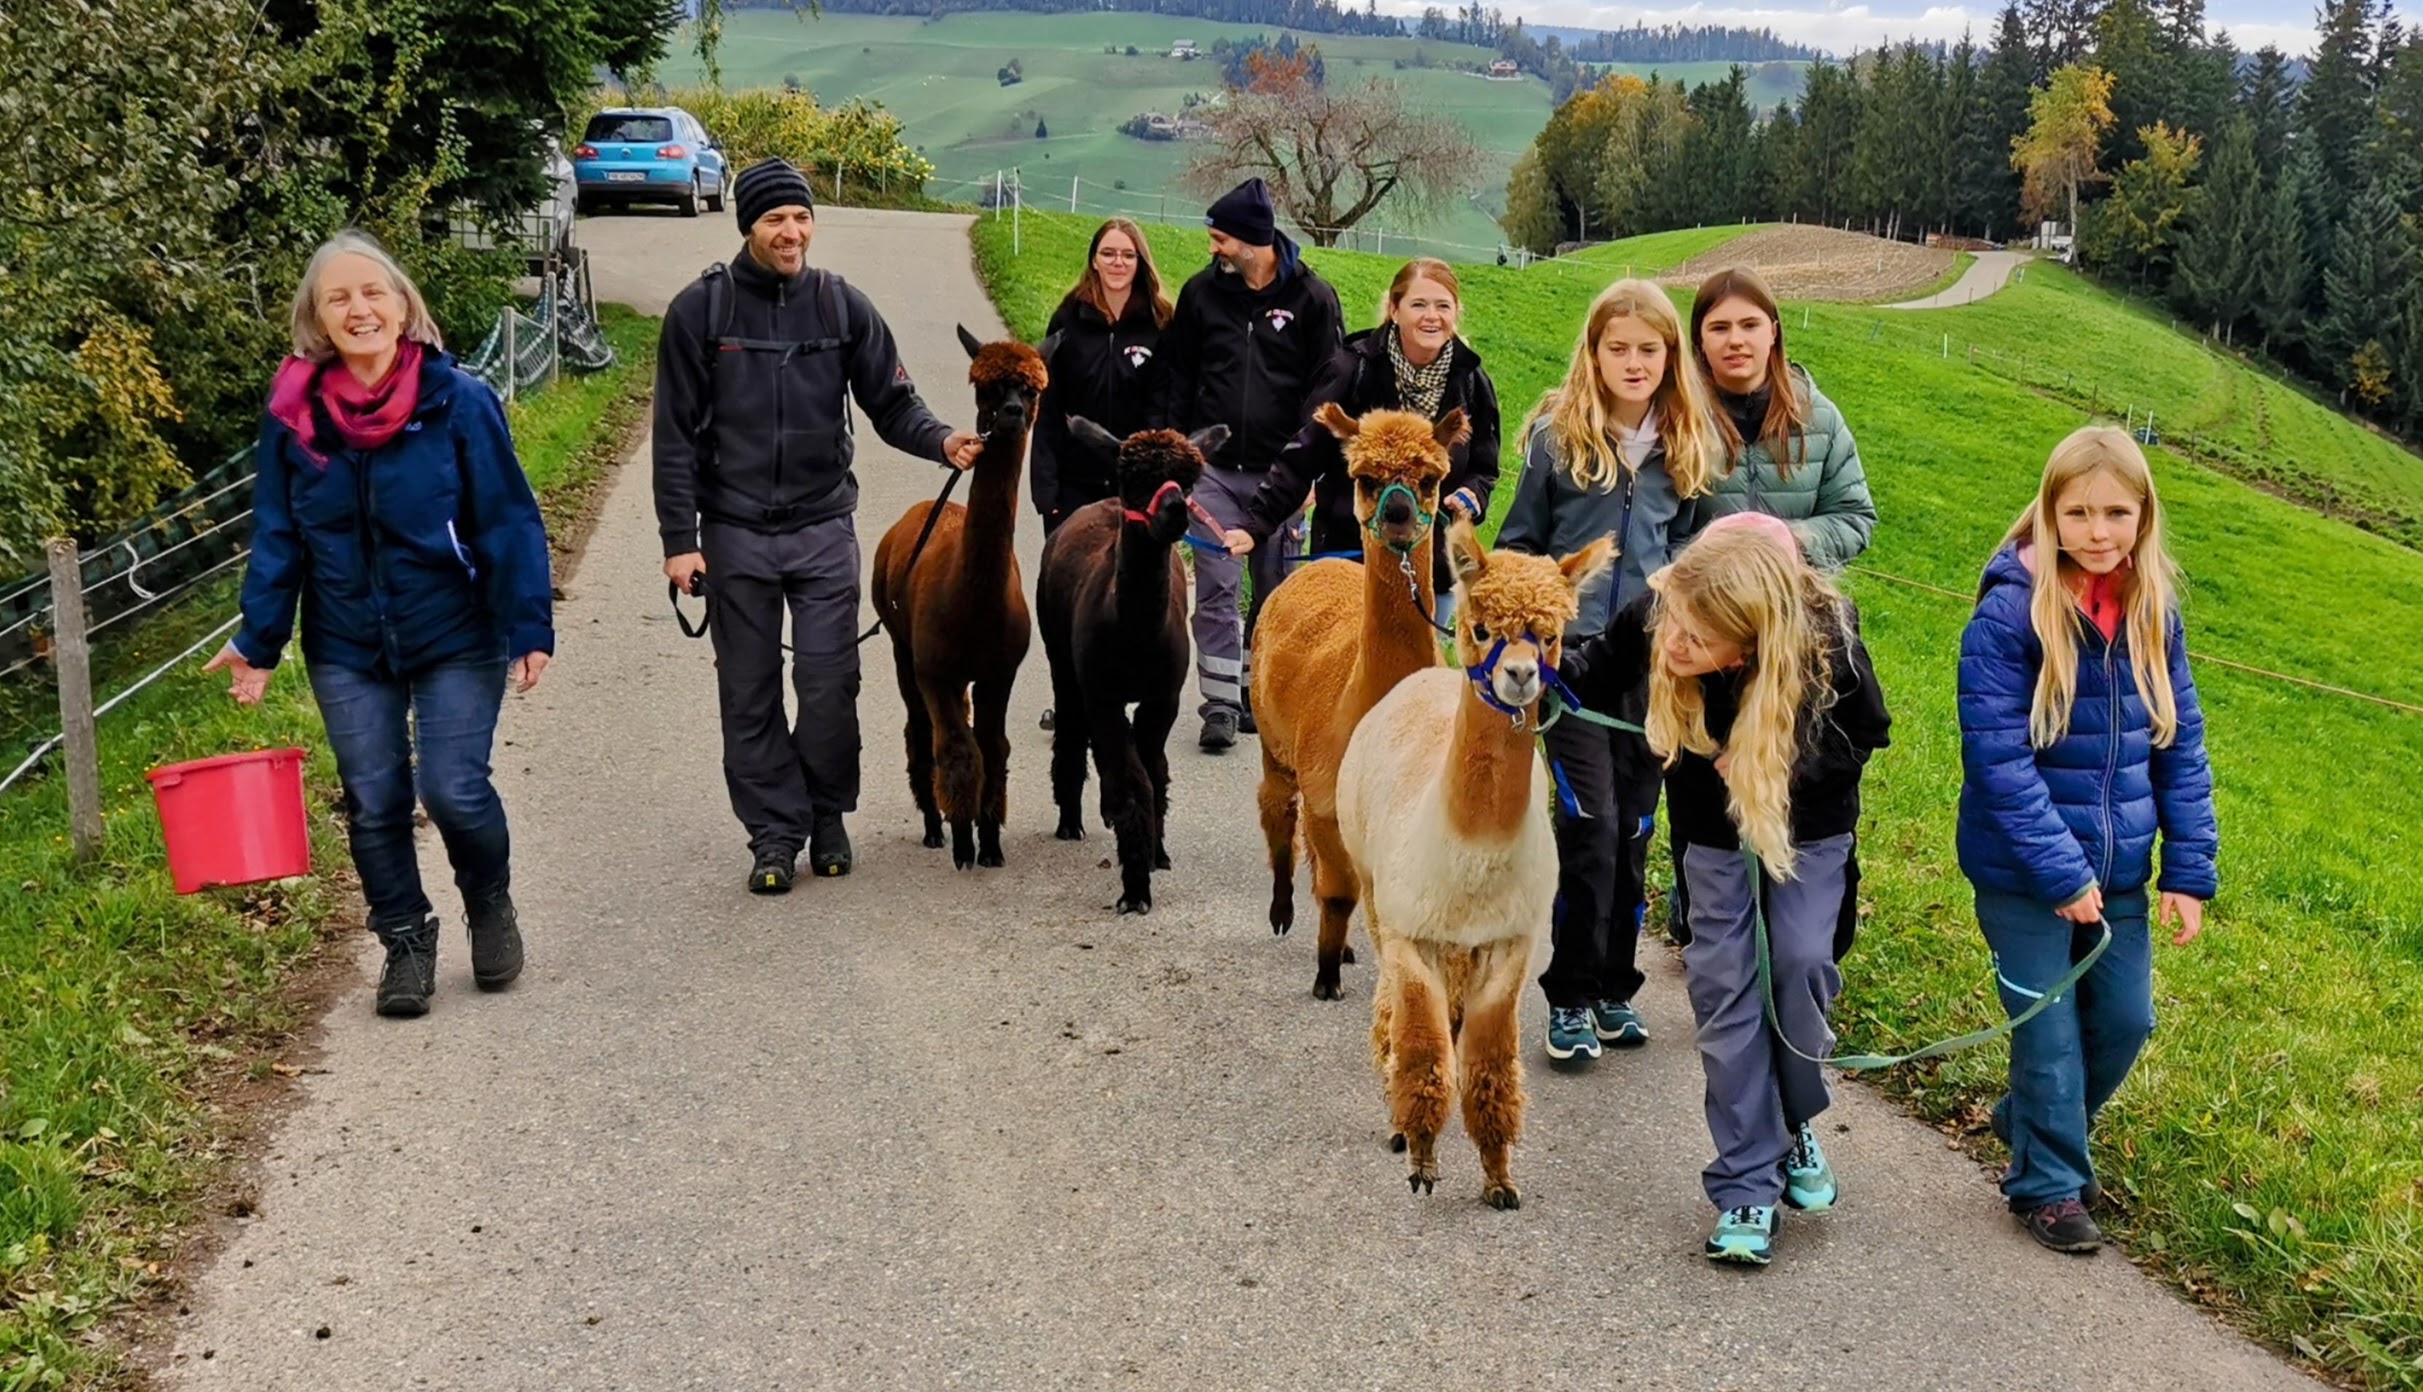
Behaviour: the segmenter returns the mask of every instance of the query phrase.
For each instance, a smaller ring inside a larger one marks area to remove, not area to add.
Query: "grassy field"
[[[1119,124],[1145,109],[1176,113],[1187,94],[1216,95],[1219,70],[1209,59],[1183,63],[1166,57],[1173,39],[1190,38],[1207,51],[1215,40],[1281,32],[1146,14],[954,14],[934,23],[915,18],[834,14],[819,18],[748,9],[728,17],[723,58],[726,86],[774,85],[793,78],[829,104],[860,96],[881,101],[903,119],[907,138],[941,171],[928,192],[972,202],[998,170],[1020,170],[1031,205],[1066,209],[1074,178],[1079,211],[1157,218],[1166,208],[1186,217],[1202,200],[1175,187],[1179,167],[1195,148],[1181,142],[1146,142],[1117,133]],[[1298,34],[1320,46],[1331,82],[1383,77],[1400,83],[1418,105],[1455,114],[1484,153],[1483,177],[1470,200],[1420,232],[1433,240],[1489,249],[1498,243],[1506,173],[1551,114],[1548,87],[1534,77],[1505,83],[1420,63],[1488,63],[1496,54],[1480,47],[1401,39]],[[701,78],[687,53],[665,64],[664,81],[677,85]],[[998,84],[996,72],[1015,56],[1025,80],[1008,88]],[[1695,82],[1723,77],[1724,64],[1691,64]],[[1372,220],[1396,238],[1399,222],[1384,213]],[[1753,100],[1771,104],[1780,94],[1753,92]],[[1033,138],[1039,120],[1050,137]]]
[[[2423,888],[2406,870],[2423,852],[2422,717],[2199,663],[2224,834],[2223,893],[2194,948],[2157,947],[2158,1036],[2100,1128],[2099,1164],[2125,1215],[2114,1224],[2133,1253],[2263,1337],[2342,1374],[2389,1386],[2423,1386],[2423,1050]],[[1793,306],[1790,341],[1854,426],[1883,518],[1874,545],[1851,582],[1897,721],[1868,781],[1868,918],[1839,1015],[1846,1050],[1894,1050],[1994,1021],[1990,970],[1950,842],[1959,775],[1954,659],[1977,575],[2004,527],[2027,502],[2050,446],[2086,418],[2075,406],[1969,364],[1964,344],[2013,355],[2059,341],[2124,381],[2202,383],[2199,402],[2263,399],[2262,388],[2231,385],[2189,339],[2069,277],[2039,267],[2022,287],[1973,308],[1899,317],[1889,333],[1861,306]],[[2190,643],[2195,652],[2423,704],[2423,556],[2171,454],[2156,458],[2176,550],[2190,578]],[[1590,265],[1464,269],[1468,325],[1514,420],[1560,371],[1587,301],[1616,259],[1655,262],[1675,255],[1668,240],[1597,250]],[[1013,327],[1031,337],[1082,251],[1085,221],[1034,217],[1025,224],[1026,256],[1009,257],[1005,227],[979,223],[976,253]],[[1991,1047],[1885,1080],[1925,1116],[1983,1131],[1978,1105],[1998,1092],[2006,1055]],[[2385,493],[2404,479],[2365,430],[2271,400],[2316,469],[2340,477],[2379,467]],[[1395,262],[1320,252],[1312,258],[1363,323]],[[1175,265],[1197,259],[1191,234],[1161,245]],[[2000,1203],[1982,1183],[1975,1204]]]
[[[9,1392],[107,1379],[113,1356],[91,1333],[110,1315],[159,1288],[213,1183],[226,1175],[247,1107],[280,1086],[278,1052],[311,1022],[288,986],[322,939],[348,934],[346,863],[333,772],[298,656],[285,665],[260,709],[243,711],[226,698],[224,677],[201,678],[198,657],[104,718],[100,729],[108,839],[96,864],[75,866],[65,845],[65,785],[54,776],[0,796],[0,911],[0,1388]],[[145,769],[231,750],[306,747],[316,877],[182,898],[171,891]],[[565,381],[515,403],[510,416],[525,465],[550,505],[578,493],[605,436],[618,436],[651,384],[655,321],[607,306],[604,322],[621,362],[604,374]],[[168,659],[213,627],[233,606],[233,581],[205,591],[108,648],[96,682],[104,692]]]

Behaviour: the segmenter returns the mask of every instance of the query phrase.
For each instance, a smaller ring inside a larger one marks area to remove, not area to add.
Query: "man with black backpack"
[[[782,159],[767,159],[738,175],[732,190],[746,246],[728,265],[713,265],[669,304],[660,334],[653,434],[654,493],[669,580],[685,594],[709,594],[708,626],[716,657],[725,775],[733,809],[750,836],[752,892],[786,893],[804,845],[818,876],[846,875],[853,861],[843,815],[855,810],[859,789],[859,554],[849,398],[854,396],[882,440],[903,452],[965,469],[982,449],[980,439],[936,420],[917,394],[886,325],[863,293],[805,262],[815,223],[812,191],[800,171]],[[791,616],[798,723],[787,725],[782,691],[783,617]]]

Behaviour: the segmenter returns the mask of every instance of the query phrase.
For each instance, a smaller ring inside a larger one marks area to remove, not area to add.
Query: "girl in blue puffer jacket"
[[[2095,1252],[2102,1237],[2087,1210],[2099,1195],[2087,1147],[2090,1121],[2124,1080],[2153,1026],[2148,883],[2157,885],[2160,917],[2183,946],[2201,932],[2204,904],[2216,891],[2217,831],[2202,720],[2187,660],[2175,569],[2163,546],[2161,510],[2145,455],[2123,430],[2093,426],[2073,433],[2052,452],[2038,494],[1988,565],[1963,643],[1958,685],[1964,768],[1957,841],[2009,1013],[2032,1006],[2092,949],[2107,924],[2113,942],[2076,986],[2013,1034],[2008,1093],[1993,1109],[1993,1128],[2013,1152],[2002,1186],[2014,1214],[2037,1241],[2058,1251]],[[2156,836],[2162,843],[2160,877],[2153,872]]]

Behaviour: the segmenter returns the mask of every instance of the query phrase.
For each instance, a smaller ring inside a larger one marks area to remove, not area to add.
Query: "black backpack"
[[[730,333],[735,312],[729,265],[720,261],[705,268],[699,277],[706,287],[708,332],[704,338],[707,385],[697,438],[702,457],[710,454],[716,393],[713,385],[717,362],[727,344],[736,348],[798,352],[850,351],[851,344],[845,283],[839,275],[819,268],[811,270],[825,325],[833,336],[791,342],[733,338]],[[845,431],[854,436],[854,417],[846,384],[839,402]]]

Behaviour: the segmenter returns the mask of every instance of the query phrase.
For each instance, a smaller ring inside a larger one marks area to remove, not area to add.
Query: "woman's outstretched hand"
[[[274,669],[253,667],[230,641],[202,669],[204,675],[224,670],[232,674],[230,693],[239,704],[249,706],[257,705],[262,700]]]
[[[542,651],[534,651],[512,661],[508,673],[509,684],[519,693],[527,693],[535,688],[551,660],[550,654]]]

